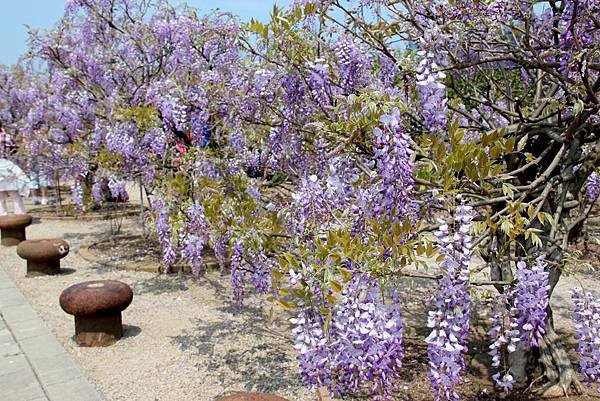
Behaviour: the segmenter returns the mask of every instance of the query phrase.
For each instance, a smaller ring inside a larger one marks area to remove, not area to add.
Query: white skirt
[[[21,196],[25,197],[29,196],[30,186],[30,180],[23,170],[9,160],[0,158],[0,191],[17,191]]]

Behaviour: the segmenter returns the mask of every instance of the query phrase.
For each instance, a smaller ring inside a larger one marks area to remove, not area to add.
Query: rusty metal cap
[[[69,245],[66,241],[59,239],[43,239],[41,240],[27,240],[20,243],[17,248],[17,254],[23,259],[35,262],[45,262],[62,259],[69,253]]]
[[[281,397],[269,394],[259,393],[240,393],[228,396],[218,399],[218,401],[289,401]]]
[[[31,215],[18,215],[10,214],[12,215],[0,216],[0,229],[12,229],[26,227],[31,224],[33,219]]]
[[[133,291],[128,285],[122,282],[114,280],[98,280],[80,283],[69,287],[62,292],[59,299],[62,309],[67,313],[75,316],[88,317],[105,315],[120,312],[127,308],[131,302],[133,297]]]

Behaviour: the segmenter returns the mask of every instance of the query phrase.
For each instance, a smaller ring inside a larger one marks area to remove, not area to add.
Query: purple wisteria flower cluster
[[[292,194],[294,215],[291,220],[295,226],[294,229],[296,233],[301,234],[310,226],[315,224],[319,225],[327,219],[324,218],[328,213],[326,206],[325,189],[316,175],[311,175],[305,178],[302,178],[299,189],[296,193]]]
[[[586,195],[590,201],[595,201],[600,194],[600,177],[594,170],[586,180]]]
[[[330,77],[329,68],[325,59],[318,59],[313,62],[307,64],[310,70],[308,81],[313,99],[317,105],[323,109],[325,109],[331,104],[330,97]]]
[[[246,273],[244,269],[246,263],[244,259],[244,248],[241,242],[238,242],[234,245],[230,262],[231,272],[231,286],[234,299],[239,308],[242,304],[244,296],[245,276]]]
[[[357,88],[364,85],[368,82],[368,73],[371,68],[371,62],[370,57],[353,42],[351,37],[347,35],[343,35],[338,40],[334,49],[338,61],[341,84],[344,93],[351,93]]]
[[[391,303],[387,304],[380,300],[379,286],[377,281],[367,276],[356,276],[343,291],[341,301],[333,308],[332,319],[329,332],[325,332],[325,323],[322,316],[306,306],[302,308],[297,318],[291,319],[294,326],[295,346],[299,353],[300,367],[303,379],[309,387],[326,385],[333,394],[340,395],[351,394],[363,389],[367,390],[378,399],[391,399],[395,383],[399,378],[404,350],[402,343],[402,321],[399,309],[399,296],[394,292]]]
[[[374,158],[377,170],[376,183],[371,187],[372,199],[367,212],[367,216],[385,216],[394,221],[401,220],[412,212],[414,207],[413,201],[411,196],[414,183],[413,175],[413,163],[411,156],[413,152],[410,147],[410,138],[402,125],[402,118],[398,109],[394,108],[390,113],[381,116],[382,128],[376,127],[373,132],[375,137],[373,146]]]
[[[578,344],[577,350],[580,356],[579,369],[585,381],[589,386],[593,383],[600,383],[600,299],[596,298],[590,293],[586,293],[580,288],[574,288],[571,292],[571,296],[574,303],[573,314],[573,318],[575,325]],[[598,391],[600,394],[600,387]]]
[[[79,206],[83,206],[84,201],[83,197],[84,193],[84,189],[81,180],[83,180],[79,177],[74,180],[74,181],[71,187],[71,194],[75,205]]]
[[[159,242],[163,251],[163,263],[168,267],[172,266],[175,262],[177,256],[171,238],[171,229],[169,222],[170,212],[161,199],[155,199],[152,204],[156,217],[156,229]]]
[[[290,320],[294,327],[292,331],[294,337],[295,343],[294,347],[298,353],[298,357],[300,372],[305,385],[309,388],[316,388],[327,385],[331,382],[331,373],[328,367],[328,357],[329,353],[328,342],[328,337],[324,328],[325,326],[324,317],[313,308],[304,305],[300,305],[300,309],[297,317]]]
[[[499,369],[492,377],[498,387],[509,393],[512,389],[515,381],[507,368],[500,369],[503,359],[505,351],[510,353],[515,351],[519,343],[532,347],[537,347],[541,338],[545,335],[546,329],[547,310],[549,299],[549,274],[546,270],[543,256],[540,256],[530,268],[524,260],[517,263],[517,283],[514,289],[505,285],[504,292],[496,297],[493,309],[492,327],[488,334],[493,341],[489,348],[492,359],[492,366]]]
[[[440,69],[432,54],[424,51],[418,53],[423,57],[419,64],[417,79],[417,84],[419,88],[419,97],[422,109],[423,119],[424,117],[423,125],[425,129],[431,132],[444,132],[448,121],[448,109],[446,91],[446,87],[443,82],[446,76]]]
[[[231,284],[233,296],[237,306],[241,307],[245,298],[246,282],[249,279],[256,293],[260,295],[264,295],[272,291],[272,271],[278,269],[279,266],[275,259],[271,258],[261,251],[254,251],[247,249],[241,241],[237,241],[234,246],[230,262],[231,272]]]
[[[129,196],[126,189],[126,184],[124,180],[120,180],[115,178],[111,178],[108,182],[108,187],[112,198],[121,201],[125,201],[129,199]]]
[[[217,235],[213,235],[212,238],[214,253],[217,260],[221,269],[225,268],[227,261],[228,254],[229,244],[231,238],[231,234],[228,230],[225,233]]]
[[[382,55],[379,59],[379,78],[384,87],[389,88],[393,86],[396,80],[396,76],[400,71],[396,63],[393,59],[386,55]]]
[[[425,339],[428,346],[429,363],[430,367],[429,376],[434,392],[434,399],[439,400],[458,400],[460,396],[456,392],[456,386],[462,382],[462,374],[466,367],[463,355],[467,350],[467,339],[469,328],[469,320],[471,301],[467,286],[472,249],[470,230],[472,225],[473,213],[472,207],[465,205],[459,205],[456,209],[455,223],[456,231],[451,233],[449,225],[443,222],[436,233],[439,243],[440,254],[445,258],[441,265],[443,274],[439,281],[439,288],[435,298],[435,310],[428,312],[428,327],[432,329],[430,335]]]
[[[513,297],[513,292],[506,286],[503,293],[494,298],[493,313],[491,320],[492,327],[488,333],[493,340],[489,347],[492,358],[492,367],[499,369],[492,377],[496,385],[507,393],[512,390],[514,383],[514,379],[508,370],[504,367],[500,369],[503,362],[504,352],[514,352],[521,339],[514,317],[511,313],[510,301]]]
[[[546,265],[541,255],[532,266],[528,268],[526,262],[520,260],[517,264],[517,284],[514,294],[514,306],[516,318],[516,326],[519,331],[521,340],[522,341],[532,347],[538,346],[538,341],[544,336],[545,332],[548,305],[549,301],[549,274],[546,270]]]
[[[208,222],[204,214],[204,209],[202,205],[197,202],[187,208],[187,213],[188,221],[185,227],[185,232],[182,239],[182,257],[191,262],[192,273],[197,276],[202,272],[203,266],[203,255],[204,247],[208,240],[207,236],[208,228]]]
[[[92,198],[94,202],[99,202],[104,200],[105,199],[102,180],[97,179],[92,186],[91,190]]]

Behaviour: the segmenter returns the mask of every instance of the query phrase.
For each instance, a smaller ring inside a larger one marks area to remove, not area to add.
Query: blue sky
[[[26,25],[43,30],[52,28],[63,12],[65,0],[0,0],[0,64],[10,65],[16,62],[18,58],[26,49],[27,30]],[[263,20],[267,20],[273,5],[276,1],[277,5],[288,5],[290,0],[186,0],[187,3],[203,11],[207,11],[218,8],[224,11],[229,11],[245,19],[253,18]],[[182,0],[169,0],[173,4],[181,4]]]

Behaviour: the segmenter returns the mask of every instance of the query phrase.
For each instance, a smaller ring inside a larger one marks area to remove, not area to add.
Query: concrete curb
[[[83,213],[80,215],[69,216],[51,215],[42,215],[36,214],[36,209],[32,209],[27,212],[36,218],[43,220],[47,220],[51,221],[56,220],[63,220],[96,221],[107,220],[111,218],[121,218],[139,216],[139,211],[135,211],[133,210],[115,213],[110,215],[106,213]]]
[[[154,273],[160,273],[160,265],[144,263],[137,263],[119,264],[102,261],[100,257],[94,254],[89,248],[106,242],[110,240],[104,240],[102,241],[98,241],[82,244],[78,250],[78,253],[81,258],[91,263],[98,264],[102,266],[118,270],[133,271],[140,271]]]
[[[99,244],[105,243],[112,239],[107,239],[108,240],[96,241],[82,244],[78,250],[80,257],[88,262],[101,265],[101,266],[113,269],[129,271],[140,271],[154,273],[161,273],[160,264],[140,263],[132,263],[118,264],[104,261],[91,250],[91,248]],[[205,256],[204,267],[207,269],[215,269],[220,267],[214,256]],[[118,236],[117,237],[113,237],[112,240],[120,238]],[[191,273],[187,270],[183,270],[187,273]]]

